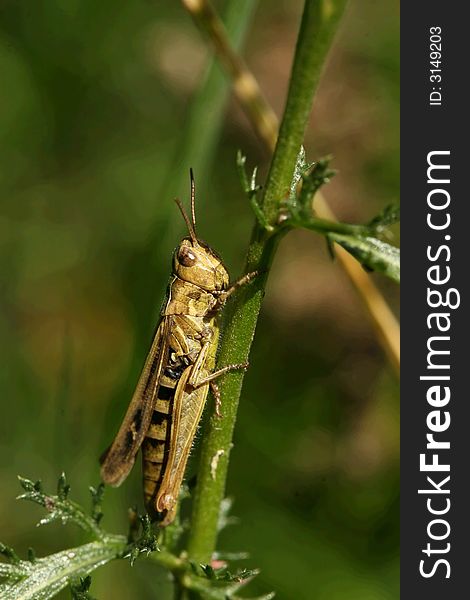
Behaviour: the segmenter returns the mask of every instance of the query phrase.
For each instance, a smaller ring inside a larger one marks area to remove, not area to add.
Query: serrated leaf
[[[91,584],[91,576],[89,575],[85,577],[81,577],[77,582],[72,582],[70,586],[72,600],[96,600],[90,595],[89,591]]]
[[[246,156],[242,154],[243,153],[238,149],[236,162],[243,191],[245,192],[250,199],[262,188],[258,185],[256,180],[257,176],[258,167],[254,167],[251,177],[249,179],[246,170]]]
[[[306,161],[305,152],[302,146],[298,156],[294,172],[290,187],[289,197],[284,204],[280,213],[278,222],[290,225],[295,227],[304,226],[313,217],[312,206],[313,198],[320,187],[329,181],[336,172],[328,167],[332,158],[329,156],[321,158],[317,162],[309,163]]]
[[[14,549],[0,542],[0,555],[3,555],[9,562],[13,564],[17,564],[21,562],[20,559],[14,550]]]
[[[58,482],[58,495],[54,496],[44,493],[41,482],[34,483],[30,480],[22,477],[18,477],[21,485],[26,492],[17,497],[17,499],[26,500],[36,503],[45,508],[48,513],[39,521],[38,525],[44,525],[58,520],[63,524],[70,522],[75,523],[95,539],[102,539],[105,535],[99,526],[98,523],[102,516],[101,507],[102,490],[99,486],[94,492],[93,501],[92,516],[89,516],[81,506],[67,498],[68,490],[69,486],[66,484],[65,475],[62,474]]]
[[[68,496],[70,489],[70,485],[67,484],[65,473],[63,472],[60,477],[58,481],[57,490],[57,495],[60,500],[66,500]]]
[[[75,548],[66,550],[37,560],[34,564],[28,563],[30,567],[27,576],[14,584],[8,583],[5,588],[0,587],[0,591],[8,590],[8,600],[47,600],[55,595],[73,581],[81,577],[85,577],[95,569],[120,556],[126,545],[126,539],[122,536],[109,537],[107,542],[94,542]]]
[[[243,191],[248,194],[250,189],[248,177],[246,171],[246,157],[240,149],[237,152],[236,162],[240,179],[240,182],[242,186]]]
[[[400,251],[399,249],[373,237],[363,237],[334,233],[330,233],[329,237],[343,247],[359,261],[362,265],[371,270],[381,273],[397,282],[400,282]]]
[[[386,228],[393,224],[399,222],[400,218],[400,206],[397,204],[391,204],[386,206],[382,212],[371,220],[366,226],[372,231],[370,232],[379,234]]]
[[[35,551],[32,547],[29,547],[28,550],[28,560],[29,562],[34,564],[36,562],[37,558]]]
[[[262,228],[269,231],[273,229],[268,223],[264,214],[257,200],[257,193],[261,190],[261,186],[257,184],[256,180],[258,167],[254,168],[250,179],[248,176],[246,170],[246,155],[245,157],[239,149],[237,155],[237,167],[242,188],[244,192],[250,200],[250,203],[257,219]]]
[[[216,575],[215,571],[211,565],[205,564],[207,565],[201,564],[201,568],[204,574],[208,579],[213,580],[217,578]]]
[[[257,576],[259,574],[259,570],[257,569],[243,569],[234,574],[230,576],[232,581],[243,582],[250,580]]]
[[[199,564],[189,561],[189,566],[191,570],[186,580],[186,585],[187,589],[198,593],[200,597],[206,600],[241,600],[237,593],[251,582],[260,572],[256,569],[252,570],[242,569],[234,573],[230,573],[226,565],[221,568],[214,568],[214,563],[210,565],[204,564]],[[274,597],[272,593],[260,597],[259,600],[268,600]]]
[[[220,568],[215,568],[211,565],[207,564],[201,564],[200,567],[206,578],[213,582],[233,583],[245,585],[260,573],[258,569],[242,569],[234,573],[231,573],[226,565]]]
[[[36,483],[31,480],[18,476],[18,481],[19,479],[20,484],[26,492],[33,492],[37,491],[36,487],[38,483],[37,481]]]
[[[297,157],[293,175],[291,182],[290,189],[290,200],[295,203],[297,198],[297,189],[300,182],[308,170],[312,167],[314,163],[307,163],[305,149],[302,145],[297,156]]]
[[[4,578],[10,580],[14,580],[21,579],[28,575],[31,571],[32,567],[31,563],[25,561],[21,561],[18,563],[13,564],[0,562],[0,578]]]
[[[130,560],[132,566],[136,559],[143,553],[147,555],[154,551],[158,551],[159,549],[156,536],[152,529],[152,524],[148,515],[138,515],[137,518],[141,525],[142,531],[140,537],[131,542],[130,546],[128,548],[128,552],[126,555]]]
[[[100,483],[96,488],[92,486],[88,487],[92,497],[92,511],[91,515],[96,524],[99,524],[103,516],[102,507],[102,502],[105,488],[104,483]]]

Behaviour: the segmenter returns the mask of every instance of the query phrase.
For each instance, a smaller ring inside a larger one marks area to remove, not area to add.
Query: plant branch
[[[267,183],[260,207],[269,218],[279,211],[279,203],[288,191],[296,163],[298,152],[303,140],[311,105],[323,62],[344,5],[344,0],[324,2],[316,0],[306,0],[295,56],[286,108]],[[220,507],[224,497],[228,462],[244,373],[228,373],[220,383],[223,405],[223,420],[213,414],[209,417],[203,437],[197,487],[194,496],[193,510],[188,543],[188,553],[193,560],[203,563],[210,562],[216,544]],[[255,280],[239,292],[231,305],[227,309],[227,323],[220,349],[219,364],[241,363],[247,360],[254,334],[268,274],[282,231],[270,236],[258,223],[254,227],[246,261],[246,272],[256,270],[260,273]],[[323,10],[326,3],[331,9],[329,13]]]
[[[193,17],[197,25],[213,45],[221,63],[232,80],[236,96],[260,139],[268,150],[273,151],[277,140],[279,126],[274,112],[263,96],[256,80],[244,62],[230,43],[222,22],[206,0],[183,0],[184,4]],[[378,289],[356,260],[341,247],[337,247],[336,255],[362,300],[377,332],[378,338],[398,375],[400,364],[399,325],[391,310]],[[337,219],[322,194],[317,192],[315,198],[315,209],[319,217],[333,221]],[[323,8],[323,12],[334,9],[335,5],[325,1],[317,3]],[[241,84],[248,81],[247,85]]]
[[[214,47],[215,53],[220,60],[224,68],[228,72],[237,96],[249,99],[250,103],[250,110],[248,116],[256,130],[260,131],[262,136],[267,139],[271,138],[273,131],[277,132],[278,123],[276,116],[263,96],[256,79],[249,70],[241,57],[235,50],[231,43],[224,24],[215,11],[210,3],[205,0],[181,0],[184,6],[192,16],[196,24]]]
[[[312,217],[308,220],[295,220],[293,219],[288,221],[289,226],[295,227],[304,228],[324,234],[331,233],[335,233],[349,235],[365,235],[369,232],[365,226],[346,223],[325,219]]]

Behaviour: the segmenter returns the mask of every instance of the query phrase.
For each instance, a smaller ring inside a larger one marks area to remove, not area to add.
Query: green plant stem
[[[313,98],[325,58],[346,0],[306,0],[300,29],[284,115],[261,206],[271,224],[277,222],[280,202],[287,196],[294,170],[298,153],[303,140]],[[226,375],[220,383],[223,419],[219,418],[213,413],[207,421],[202,444],[197,486],[195,491],[192,517],[188,543],[188,555],[197,562],[208,563],[215,549],[217,537],[220,506],[225,494],[226,478],[234,428],[243,379],[243,372],[235,372]],[[243,362],[247,360],[254,335],[269,270],[282,232],[270,236],[255,224],[246,260],[246,272],[256,270],[260,273],[255,280],[240,291],[234,301],[227,309],[227,323],[220,349],[219,365]]]
[[[365,236],[370,234],[370,229],[364,226],[334,221],[312,217],[305,219],[293,219],[286,222],[287,226],[309,229],[323,234],[334,233],[359,236],[360,235]]]
[[[291,77],[289,93],[275,151],[268,175],[268,183],[264,196],[264,211],[269,223],[274,224],[277,218],[279,201],[288,195],[300,146],[303,142],[305,129],[310,112],[313,98],[331,42],[347,0],[315,0],[305,2],[304,10]]]
[[[166,569],[173,572],[182,572],[185,570],[186,566],[185,562],[181,559],[171,553],[164,550],[156,551],[149,554],[148,559],[159,564]]]

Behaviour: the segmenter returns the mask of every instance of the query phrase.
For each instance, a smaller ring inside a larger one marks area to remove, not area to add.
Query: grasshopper
[[[175,517],[178,497],[189,455],[210,387],[214,397],[216,414],[220,416],[221,397],[215,380],[227,371],[247,368],[248,364],[231,364],[214,371],[219,337],[219,314],[227,299],[241,286],[252,280],[257,273],[249,273],[230,285],[228,272],[219,256],[196,235],[195,203],[195,184],[191,169],[191,221],[180,201],[176,200],[190,235],[182,239],[174,254],[172,275],[156,332],[130,404],[115,439],[102,459],[101,476],[106,485],[118,486],[125,480],[133,466],[138,450],[142,447],[144,503],[150,515],[163,526],[170,524]]]

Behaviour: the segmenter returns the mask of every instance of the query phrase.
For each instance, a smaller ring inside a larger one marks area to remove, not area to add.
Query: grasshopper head
[[[209,291],[220,291],[226,289],[229,284],[229,275],[219,256],[210,248],[201,241],[189,238],[184,238],[175,252],[174,259],[174,270],[176,275],[181,279]]]
[[[189,233],[189,237],[184,238],[175,252],[174,259],[174,271],[177,276],[184,281],[196,285],[209,292],[214,292],[226,289],[229,284],[229,275],[219,256],[206,244],[197,238],[196,231],[195,204],[195,184],[192,169],[190,169],[191,193],[191,220],[188,216],[181,202],[176,198],[176,202],[186,223]]]

